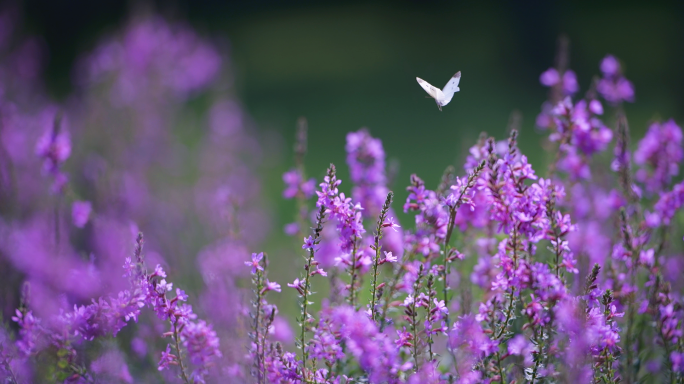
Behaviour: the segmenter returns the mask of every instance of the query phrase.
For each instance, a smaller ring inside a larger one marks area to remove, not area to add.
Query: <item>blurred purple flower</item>
[[[610,77],[618,75],[620,70],[620,65],[617,59],[612,55],[608,55],[601,61],[600,68],[602,72],[605,77]]]
[[[553,68],[550,68],[544,72],[540,76],[540,83],[547,87],[552,87],[561,82],[562,82],[562,89],[565,95],[570,95],[576,93],[579,89],[575,73],[571,70],[568,70],[563,73],[562,78],[557,69]]]
[[[263,253],[258,253],[260,254],[253,253],[251,257],[251,261],[247,262],[244,262],[245,265],[253,267],[252,268],[251,273],[256,275],[257,270],[262,271],[264,270],[260,263],[263,258]]]
[[[597,90],[610,104],[618,104],[624,101],[633,102],[634,100],[634,88],[631,82],[622,76],[620,65],[616,58],[611,55],[607,55],[601,63],[601,69],[603,73],[604,77],[598,81]]]
[[[121,381],[128,383],[133,383],[134,381],[130,373],[127,365],[121,352],[117,350],[113,350],[106,352],[91,364],[91,371],[98,374],[98,378],[108,377],[114,380]]]
[[[555,68],[549,68],[549,69],[543,72],[540,76],[540,83],[545,86],[549,87],[553,86],[559,82],[560,80],[560,76],[558,72]]]
[[[634,153],[634,160],[636,164],[643,167],[636,172],[636,179],[643,183],[648,191],[654,193],[660,192],[669,184],[673,177],[679,175],[679,164],[684,157],[684,151],[682,148],[682,130],[672,119],[664,123],[653,123],[642,140],[640,141],[637,149]]]
[[[92,210],[92,204],[88,201],[75,201],[72,205],[72,221],[75,227],[82,228],[87,224]]]
[[[266,282],[264,288],[265,291],[272,291],[281,292],[281,286],[277,282],[273,282],[266,280]]]

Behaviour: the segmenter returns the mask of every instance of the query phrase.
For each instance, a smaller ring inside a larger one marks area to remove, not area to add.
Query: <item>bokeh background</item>
[[[228,52],[229,87],[242,107],[262,150],[258,176],[262,184],[263,206],[271,217],[261,249],[269,253],[275,266],[271,276],[282,284],[297,277],[297,242],[283,234],[282,227],[294,217],[294,202],[282,200],[282,173],[294,165],[292,150],[297,119],[302,115],[309,121],[309,151],[305,161],[308,174],[320,180],[330,162],[337,164],[342,180],[347,180],[344,146],[347,132],[365,127],[382,140],[390,163],[399,170],[390,187],[397,191],[397,207],[407,197],[404,188],[412,172],[418,174],[430,185],[436,185],[444,168],[451,163],[460,169],[468,150],[482,130],[503,139],[511,113],[518,111],[522,116],[520,147],[536,168],[543,169],[546,160],[541,147],[543,139],[533,124],[548,91],[539,84],[539,74],[553,65],[558,39],[563,34],[570,40],[570,66],[577,74],[582,95],[599,71],[599,62],[608,52],[618,57],[636,90],[636,103],[625,106],[633,137],[642,137],[649,120],[674,118],[680,125],[684,120],[684,1],[561,2],[471,1],[397,1],[377,2],[355,1],[166,1],[150,2],[26,0],[17,4],[24,34],[36,36],[47,60],[40,74],[52,99],[67,100],[74,91],[78,58],[85,52],[92,51],[105,35],[119,30],[136,13],[157,13],[172,21],[187,22],[201,35]],[[417,75],[440,88],[457,71],[462,71],[461,90],[441,113],[414,80]],[[285,314],[294,310],[294,292],[286,292],[273,300]],[[191,124],[178,128],[182,140],[194,141],[202,133]],[[198,290],[202,283],[182,282]],[[190,100],[201,109],[202,100]],[[400,221],[411,224],[400,212]]]
[[[382,139],[389,157],[400,161],[397,188],[401,188],[412,172],[435,182],[443,166],[462,160],[465,151],[483,130],[501,136],[514,109],[523,113],[521,146],[535,164],[543,161],[535,150],[541,138],[535,134],[534,119],[547,92],[538,82],[539,74],[553,64],[558,37],[563,34],[571,40],[570,67],[577,73],[582,94],[598,71],[599,60],[609,52],[622,60],[628,78],[635,83],[637,102],[626,107],[634,136],[640,137],[650,119],[672,117],[681,122],[684,110],[684,3],[677,1],[568,2],[460,1],[316,2],[310,1],[218,1],[102,2],[30,0],[21,3],[28,31],[42,37],[49,56],[44,76],[50,92],[58,99],[68,94],[72,87],[73,63],[82,52],[92,49],[102,35],[115,29],[136,10],[157,11],[171,19],[188,21],[203,34],[229,47],[235,91],[259,131],[276,135],[279,165],[263,176],[275,200],[279,193],[279,176],[291,163],[290,150],[297,118],[304,115],[310,122],[307,168],[318,177],[328,162],[344,163],[344,135],[363,126]],[[431,100],[427,100],[414,79],[417,75],[440,87],[458,69],[463,72],[462,90],[441,114]]]

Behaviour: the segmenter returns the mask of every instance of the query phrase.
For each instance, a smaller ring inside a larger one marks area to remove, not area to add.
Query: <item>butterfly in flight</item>
[[[443,106],[447,105],[451,100],[455,92],[457,92],[460,90],[458,86],[461,76],[461,72],[459,71],[449,80],[442,90],[433,86],[421,78],[415,77],[421,87],[430,95],[430,97],[434,98],[441,112]]]

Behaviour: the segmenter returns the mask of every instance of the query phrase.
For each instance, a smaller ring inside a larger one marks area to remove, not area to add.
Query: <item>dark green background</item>
[[[484,1],[462,2],[428,1],[364,2],[202,1],[140,2],[32,0],[21,3],[27,32],[44,36],[50,59],[45,73],[49,91],[58,100],[71,92],[71,68],[79,53],[93,48],[104,33],[115,31],[134,9],[155,10],[175,20],[188,20],[201,33],[229,48],[236,94],[255,123],[275,165],[263,171],[265,193],[277,213],[272,238],[265,248],[274,254],[285,239],[279,228],[293,216],[294,203],[281,201],[281,173],[292,165],[291,149],[297,117],[306,116],[310,122],[309,153],[306,162],[309,173],[320,178],[329,162],[338,164],[347,189],[344,145],[346,133],[364,126],[382,140],[389,159],[399,159],[400,173],[392,188],[398,192],[396,207],[402,205],[409,174],[417,173],[433,186],[447,164],[460,164],[481,130],[503,137],[510,113],[517,109],[523,114],[521,148],[543,175],[544,155],[540,146],[543,137],[533,126],[547,91],[538,83],[540,73],[553,65],[557,38],[564,33],[571,41],[570,66],[577,73],[582,95],[598,71],[599,61],[609,52],[621,59],[636,89],[636,103],[625,105],[634,138],[641,137],[650,119],[673,117],[682,125],[684,118],[684,2],[610,2]],[[457,71],[462,71],[461,91],[441,113],[415,81],[416,75],[440,87]],[[277,272],[281,284],[297,275],[291,262],[287,270]],[[404,216],[403,225],[411,225]]]
[[[92,48],[103,34],[111,31],[126,20],[131,10],[152,9],[175,19],[187,20],[202,33],[230,47],[236,92],[261,131],[275,131],[291,144],[296,118],[303,115],[310,120],[310,155],[306,163],[315,175],[321,173],[327,161],[343,162],[345,132],[364,126],[383,139],[388,156],[401,159],[400,180],[405,181],[410,173],[417,172],[435,181],[444,165],[459,159],[481,130],[503,135],[510,112],[515,109],[523,112],[522,145],[534,162],[539,162],[539,136],[534,133],[534,119],[547,92],[537,81],[540,73],[553,64],[557,36],[564,32],[571,40],[571,67],[577,72],[582,93],[598,70],[598,62],[607,52],[618,56],[626,66],[626,76],[635,83],[637,103],[626,107],[635,136],[644,131],[648,119],[673,117],[681,122],[684,112],[684,2],[504,2],[488,1],[466,2],[427,1],[367,2],[198,1],[133,2],[103,1],[99,2],[34,0],[21,3],[29,32],[44,36],[50,59],[45,73],[50,92],[59,99],[70,92],[72,63],[79,53]],[[457,70],[463,71],[461,90],[441,114],[414,81],[417,75],[440,87]]]

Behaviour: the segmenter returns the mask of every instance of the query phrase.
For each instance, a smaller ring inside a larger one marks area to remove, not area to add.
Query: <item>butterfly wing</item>
[[[460,82],[461,72],[459,71],[448,81],[444,88],[442,92],[442,98],[438,99],[438,103],[444,106],[450,102],[455,92],[457,92],[460,90],[458,86],[459,82]]]
[[[443,89],[443,93],[448,96],[453,96],[453,93],[457,92],[460,90],[458,86],[460,81],[461,76],[461,72],[459,71],[450,79],[444,87]]]
[[[436,99],[440,99],[443,95],[441,90],[433,86],[424,80],[420,78],[416,77],[416,79],[419,84],[431,97]]]

